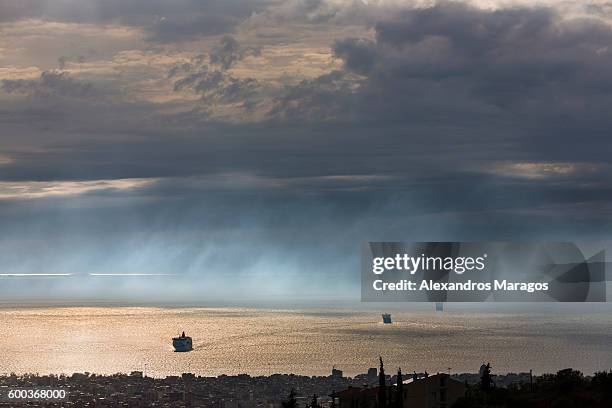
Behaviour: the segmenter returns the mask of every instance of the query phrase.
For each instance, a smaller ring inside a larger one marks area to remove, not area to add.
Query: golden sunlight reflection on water
[[[267,375],[277,372],[303,374],[328,374],[333,364],[351,376],[376,366],[379,354],[393,370],[400,365],[405,372],[430,371],[476,372],[482,361],[491,361],[496,372],[527,371],[531,368],[538,373],[572,367],[589,372],[612,368],[612,316],[603,314],[566,316],[561,315],[418,313],[393,313],[394,325],[383,325],[379,313],[330,310],[284,311],[251,309],[84,307],[66,308],[1,309],[0,314],[0,346],[1,350],[0,373],[69,373],[76,372],[115,373],[146,369],[149,375],[160,376],[192,372],[203,375],[246,373]],[[183,330],[194,339],[194,351],[187,353],[174,353],[170,339]]]

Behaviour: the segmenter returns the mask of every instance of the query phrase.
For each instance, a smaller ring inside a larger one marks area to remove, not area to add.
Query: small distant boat
[[[182,332],[182,335],[178,337],[175,337],[171,340],[173,340],[173,346],[176,352],[187,352],[192,350],[192,338],[188,336],[185,335],[185,332]]]
[[[441,302],[436,302],[435,305],[435,310],[440,312],[444,311],[444,304]]]
[[[392,323],[391,314],[387,313],[383,313],[385,314],[382,314],[383,323],[386,324],[390,324]]]

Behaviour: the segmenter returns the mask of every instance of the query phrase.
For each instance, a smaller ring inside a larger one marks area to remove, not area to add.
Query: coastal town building
[[[440,373],[433,375],[424,375],[420,376],[416,374],[402,383],[402,407],[407,408],[449,408],[456,400],[465,395],[466,386],[463,382],[455,380],[445,373]],[[336,394],[339,408],[380,408],[379,397],[380,387],[351,387]],[[387,407],[395,407],[397,399],[397,384],[385,388]]]

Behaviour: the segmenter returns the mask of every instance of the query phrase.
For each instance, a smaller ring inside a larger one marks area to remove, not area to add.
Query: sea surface
[[[351,376],[376,366],[380,354],[392,372],[400,365],[403,371],[454,372],[477,372],[481,362],[490,361],[496,373],[528,371],[532,368],[535,373],[553,372],[570,366],[588,373],[612,368],[612,314],[592,314],[475,313],[471,312],[395,312],[392,325],[381,324],[380,313],[369,311],[334,310],[287,310],[196,308],[90,307],[34,308],[0,308],[0,373],[57,373],[90,372],[104,374],[145,370],[148,375],[157,377],[191,372],[202,375],[236,374],[267,375],[274,373],[291,373],[311,375],[329,374],[333,365]],[[194,351],[187,353],[172,352],[171,339],[183,330],[194,339]]]

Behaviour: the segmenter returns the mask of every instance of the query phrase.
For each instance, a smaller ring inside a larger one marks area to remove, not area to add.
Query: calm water
[[[328,311],[279,311],[240,309],[87,308],[34,308],[30,309],[0,309],[0,373],[64,373],[81,372],[112,373],[146,369],[149,375],[159,376],[189,372],[207,375],[227,373],[271,374],[277,372],[307,374],[327,374],[334,364],[351,376],[376,366],[378,354],[382,355],[389,367],[401,366],[406,373],[415,370],[467,372],[476,372],[481,361],[490,361],[497,372],[522,371],[547,372],[570,366],[588,372],[612,368],[612,318],[609,314],[585,315],[565,315],[442,313],[394,313],[394,325],[379,323],[380,315],[374,312]],[[195,350],[189,353],[173,353],[170,338],[184,328],[194,339]]]

